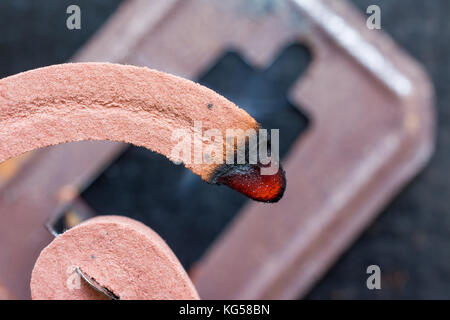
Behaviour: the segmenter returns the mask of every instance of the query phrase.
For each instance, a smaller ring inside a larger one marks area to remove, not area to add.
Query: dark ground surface
[[[339,298],[450,298],[450,192],[450,174],[448,169],[450,133],[450,113],[447,106],[450,102],[448,90],[450,82],[450,0],[437,0],[352,0],[362,11],[370,4],[379,4],[382,10],[382,28],[426,67],[436,86],[439,129],[436,153],[429,165],[394,201],[354,245],[344,255],[309,295],[309,299]],[[167,160],[143,149],[131,148],[104,173],[82,196],[99,212],[123,214],[133,212],[134,217],[147,222],[167,240],[186,267],[198,258],[209,243],[246,200],[227,188],[205,185],[181,167],[172,165]],[[42,1],[12,0],[0,2],[0,77],[41,66],[64,62],[75,52],[102,23],[121,1],[86,0],[82,1],[48,0]],[[281,123],[288,123],[280,129],[284,138],[282,152],[287,149],[292,139],[305,128],[307,122],[304,116],[295,111],[282,94],[292,80],[276,78],[279,72],[255,71],[243,63],[235,53],[228,53],[213,70],[205,73],[201,80],[209,86],[221,91],[233,100],[246,106],[251,113],[256,112],[253,106],[260,99],[268,101],[265,111],[256,115],[266,126],[275,128]],[[286,49],[284,57],[272,70],[291,70],[288,78],[300,75],[307,64],[307,53],[298,45]],[[82,30],[70,31],[65,28],[65,10],[69,4],[78,4],[82,9]],[[382,291],[369,291],[366,287],[366,267],[371,264],[380,265],[382,273]],[[237,86],[229,87],[230,79],[237,79],[254,85],[255,91],[244,99]],[[272,112],[273,105],[284,106],[276,118]],[[227,203],[229,207],[217,206],[218,200]],[[171,173],[162,179],[161,171]],[[202,219],[191,217],[200,212]],[[188,233],[182,230],[195,230]]]

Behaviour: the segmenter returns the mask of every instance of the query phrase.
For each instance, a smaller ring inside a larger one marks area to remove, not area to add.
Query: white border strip
[[[388,87],[392,91],[396,94],[403,97],[411,94],[412,88],[412,82],[394,66],[389,60],[384,57],[380,51],[362,37],[360,33],[346,22],[345,20],[333,12],[323,4],[321,0],[292,0],[293,3],[304,12],[332,38],[364,67],[372,73]]]

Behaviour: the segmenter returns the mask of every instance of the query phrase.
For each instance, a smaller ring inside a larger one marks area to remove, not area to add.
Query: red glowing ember
[[[238,165],[228,169],[225,173],[220,174],[214,181],[219,184],[224,184],[233,189],[254,200],[264,202],[277,202],[282,198],[286,185],[286,180],[284,170],[280,167],[277,173],[272,175],[261,175],[261,165]]]

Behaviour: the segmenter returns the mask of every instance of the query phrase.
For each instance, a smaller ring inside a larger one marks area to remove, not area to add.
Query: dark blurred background
[[[449,102],[448,87],[450,83],[450,2],[446,0],[382,0],[351,0],[363,13],[370,4],[378,4],[382,11],[382,28],[401,46],[426,67],[435,85],[438,129],[436,152],[429,165],[388,207],[362,236],[342,257],[306,298],[312,299],[381,298],[450,298],[450,204],[450,174],[446,162],[450,159],[447,147],[450,141],[450,113],[446,107]],[[181,167],[174,166],[165,159],[146,150],[131,147],[82,194],[86,201],[98,212],[134,215],[136,219],[145,220],[167,240],[185,267],[189,267],[204,251],[208,245],[244,203],[245,199],[230,190],[206,185]],[[122,1],[86,0],[82,1],[50,0],[41,1],[25,0],[0,1],[0,78],[26,70],[67,61],[107,19]],[[254,70],[243,62],[238,53],[227,52],[211,70],[206,70],[198,80],[210,87],[220,91],[239,104],[239,86],[229,87],[224,79],[243,79],[256,82],[258,90],[249,96],[251,100],[242,102],[250,109],[259,98],[270,102],[256,117],[268,128],[284,123],[285,138],[281,147],[283,154],[297,135],[308,126],[307,116],[296,111],[285,98],[284,93],[289,84],[304,71],[308,64],[309,56],[307,50],[298,44],[285,49],[269,70]],[[67,16],[64,11],[71,4],[80,5],[82,13],[82,30],[71,31],[64,27]],[[382,272],[382,290],[367,290],[365,266],[378,264]],[[217,198],[225,198],[230,207],[212,209]],[[183,232],[187,226],[193,231],[202,229],[200,224],[209,224],[209,232]],[[273,85],[273,78],[279,76],[281,70],[285,70],[283,74],[286,80]],[[157,173],[170,167],[171,177],[159,177]],[[282,106],[282,113],[278,110],[276,119],[272,115],[274,105]],[[191,202],[192,194],[204,201]],[[180,193],[175,202],[170,195],[175,192]],[[188,193],[178,192],[181,184]],[[196,213],[202,213],[201,217],[194,218]],[[265,96],[260,96],[257,92],[264,92]]]

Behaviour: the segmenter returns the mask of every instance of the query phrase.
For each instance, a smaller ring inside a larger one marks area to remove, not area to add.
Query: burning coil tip
[[[245,164],[243,165],[233,165],[224,167],[219,169],[212,180],[212,183],[225,185],[256,201],[271,203],[277,202],[283,197],[286,186],[286,181],[285,172],[280,164],[277,172],[275,174],[269,175],[262,174],[261,170],[263,165],[259,164],[255,165]]]

